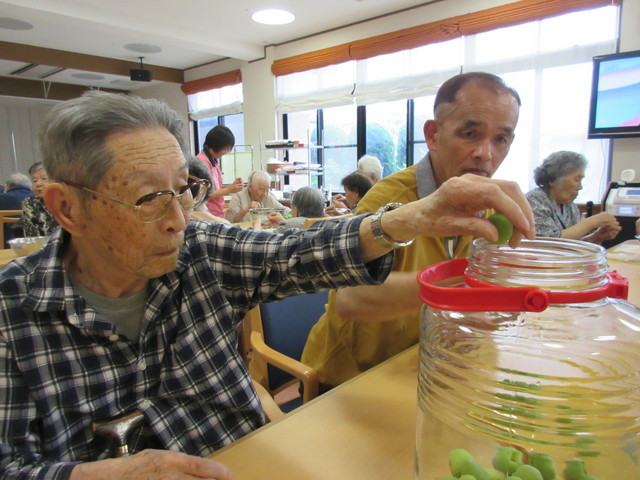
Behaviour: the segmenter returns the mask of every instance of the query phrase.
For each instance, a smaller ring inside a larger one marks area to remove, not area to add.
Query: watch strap
[[[381,226],[381,219],[383,214],[387,211],[395,209],[403,205],[402,203],[395,202],[391,202],[379,208],[372,217],[371,224],[371,228],[375,241],[384,248],[390,249],[394,249],[407,246],[413,243],[413,239],[406,242],[397,242],[387,235],[383,230]]]

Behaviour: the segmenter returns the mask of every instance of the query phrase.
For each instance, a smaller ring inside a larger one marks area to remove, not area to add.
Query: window
[[[348,152],[348,157],[332,160],[325,164],[325,176],[331,185],[355,168],[356,157],[365,153],[382,156],[386,174],[417,162],[427,152],[422,129],[425,121],[432,117],[434,95],[441,83],[461,71],[486,71],[500,76],[519,92],[523,102],[515,140],[508,157],[496,173],[495,178],[516,180],[525,192],[535,187],[533,180],[533,170],[547,155],[557,150],[574,150],[585,154],[589,161],[585,182],[577,200],[581,203],[600,200],[609,177],[609,141],[605,139],[587,140],[587,126],[592,63],[592,56],[614,52],[617,35],[618,6],[608,6],[563,15],[399,52],[329,67],[333,73],[343,71],[342,84],[325,82],[322,101],[314,105],[312,99],[304,105],[308,112],[318,107],[317,118],[323,118],[329,110],[358,110],[358,114],[351,113],[339,119],[330,113],[331,124],[339,127],[344,135],[360,132],[354,140],[352,136],[342,152]],[[303,74],[278,77],[277,93],[281,113],[297,108],[293,103],[287,105],[284,78]],[[300,98],[306,94],[300,90],[308,86],[311,98],[316,83],[298,84],[295,94]],[[327,161],[334,152],[320,139]],[[324,68],[304,74],[321,78]],[[378,149],[379,155],[371,151],[369,147]]]
[[[194,142],[196,153],[200,151],[208,132],[217,125],[225,125],[231,130],[234,135],[236,141],[236,145],[238,148],[245,144],[244,135],[244,115],[241,113],[237,114],[212,117],[194,121]]]

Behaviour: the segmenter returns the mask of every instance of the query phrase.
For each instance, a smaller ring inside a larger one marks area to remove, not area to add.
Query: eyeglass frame
[[[189,179],[193,181],[180,188],[183,192],[178,194],[171,190],[159,191],[144,195],[134,204],[129,203],[102,193],[75,182],[64,180],[55,180],[59,183],[62,183],[81,190],[89,192],[117,203],[134,209],[137,219],[146,224],[153,223],[162,219],[166,214],[173,199],[177,199],[180,206],[183,207],[179,200],[195,184],[200,184],[200,188],[204,189],[205,195],[197,202],[194,201],[194,205],[184,211],[193,211],[203,203],[207,197],[206,193],[211,185],[207,179],[200,179],[196,177],[189,175]],[[142,204],[149,200],[162,195],[172,195],[171,201],[167,203],[167,207],[163,214],[156,219],[145,221],[140,218],[139,213]]]

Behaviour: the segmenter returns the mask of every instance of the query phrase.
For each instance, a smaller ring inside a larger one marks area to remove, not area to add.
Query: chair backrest
[[[0,210],[0,245],[3,248],[7,248],[5,241],[11,238],[7,238],[9,234],[8,224],[18,222],[20,219],[22,214],[22,210]]]
[[[307,339],[311,329],[325,312],[325,306],[328,301],[328,290],[316,293],[294,296],[275,302],[260,305],[260,310],[264,340],[268,346],[295,360],[300,360]],[[268,365],[268,382],[270,390],[276,390],[292,380],[293,376],[275,367]]]

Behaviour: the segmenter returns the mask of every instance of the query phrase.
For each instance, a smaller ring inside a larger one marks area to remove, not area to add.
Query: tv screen
[[[588,138],[605,138],[640,137],[640,50],[593,57],[593,76],[588,134]]]

